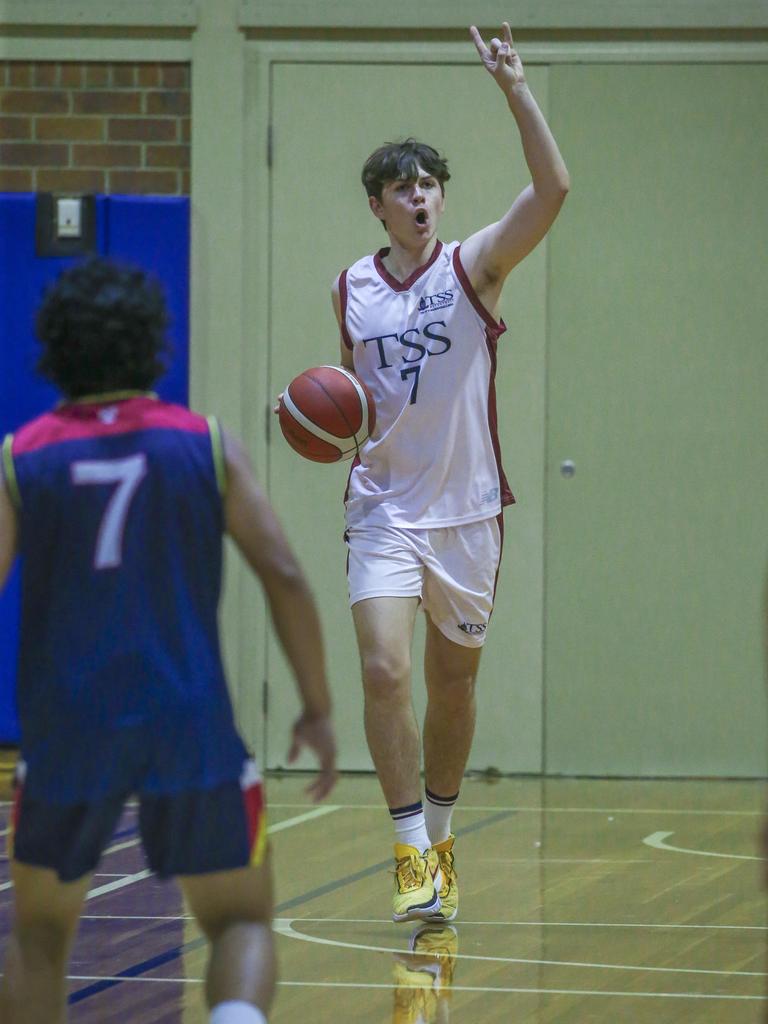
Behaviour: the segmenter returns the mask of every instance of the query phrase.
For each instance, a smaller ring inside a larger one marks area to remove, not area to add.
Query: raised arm
[[[314,601],[303,573],[291,549],[268,499],[256,482],[244,446],[231,435],[224,434],[224,442],[227,477],[225,513],[227,531],[264,587],[272,618],[281,644],[292,669],[303,708],[302,713],[294,724],[292,744],[288,757],[289,762],[294,761],[302,747],[306,746],[313,750],[320,764],[320,774],[308,790],[316,800],[322,799],[335,784],[335,742],[330,720],[331,700],[325,672],[325,659],[319,619]]]
[[[478,295],[489,310],[495,311],[505,279],[509,273],[543,238],[560,210],[570,185],[568,171],[552,134],[526,82],[522,63],[514,47],[510,26],[505,22],[502,27],[503,39],[494,37],[487,46],[475,25],[469,30],[483,64],[503,92],[518,128],[525,157],[532,180],[517,197],[501,219],[470,236],[461,246],[462,262]]]

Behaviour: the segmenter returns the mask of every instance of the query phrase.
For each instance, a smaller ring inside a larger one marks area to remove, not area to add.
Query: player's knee
[[[59,962],[65,958],[74,932],[74,925],[57,917],[41,915],[32,920],[17,921],[14,930],[15,937],[23,960],[28,964]]]
[[[398,700],[407,697],[410,677],[410,662],[406,659],[402,659],[385,652],[368,655],[363,660],[363,678],[366,695],[371,698],[383,700]]]
[[[238,910],[231,908],[220,911],[210,911],[203,914],[197,913],[197,921],[207,938],[211,941],[220,941],[224,936],[231,937],[239,934],[244,938],[250,935],[261,934],[261,930],[271,931],[272,915],[270,906],[257,905]]]
[[[437,681],[430,687],[430,699],[436,699],[447,705],[460,707],[474,700],[476,677],[475,673],[453,669],[453,671],[449,670]]]
[[[242,887],[235,891],[224,894],[220,898],[194,899],[190,900],[191,908],[201,928],[209,939],[215,940],[233,929],[256,927],[271,927],[273,912],[273,903],[270,889],[262,887]]]

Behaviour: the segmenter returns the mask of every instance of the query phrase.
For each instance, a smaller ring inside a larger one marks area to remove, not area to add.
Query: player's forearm
[[[527,165],[531,173],[534,190],[541,196],[551,196],[561,199],[570,187],[570,180],[567,168],[551,131],[536,101],[526,83],[522,83],[513,87],[506,93],[508,104],[517,124]]]
[[[302,578],[287,579],[272,584],[267,591],[268,603],[279,640],[293,672],[304,710],[308,717],[313,718],[329,715],[331,708],[331,699],[326,677],[324,650],[319,619],[314,601]]]

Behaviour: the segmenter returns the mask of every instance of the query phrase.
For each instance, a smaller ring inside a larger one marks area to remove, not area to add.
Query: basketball
[[[306,370],[293,379],[283,393],[279,405],[279,421],[283,435],[293,449],[309,460],[322,463],[329,463],[348,459],[356,455],[375,427],[375,408],[371,394],[362,382],[351,372],[340,366],[324,365]]]

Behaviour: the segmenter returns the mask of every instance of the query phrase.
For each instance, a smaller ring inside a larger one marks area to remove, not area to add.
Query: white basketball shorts
[[[445,637],[463,646],[478,647],[483,645],[492,611],[502,548],[501,516],[457,526],[423,529],[415,529],[390,526],[356,527],[347,530],[349,599],[351,606],[362,600],[378,597],[419,597],[431,620]]]

